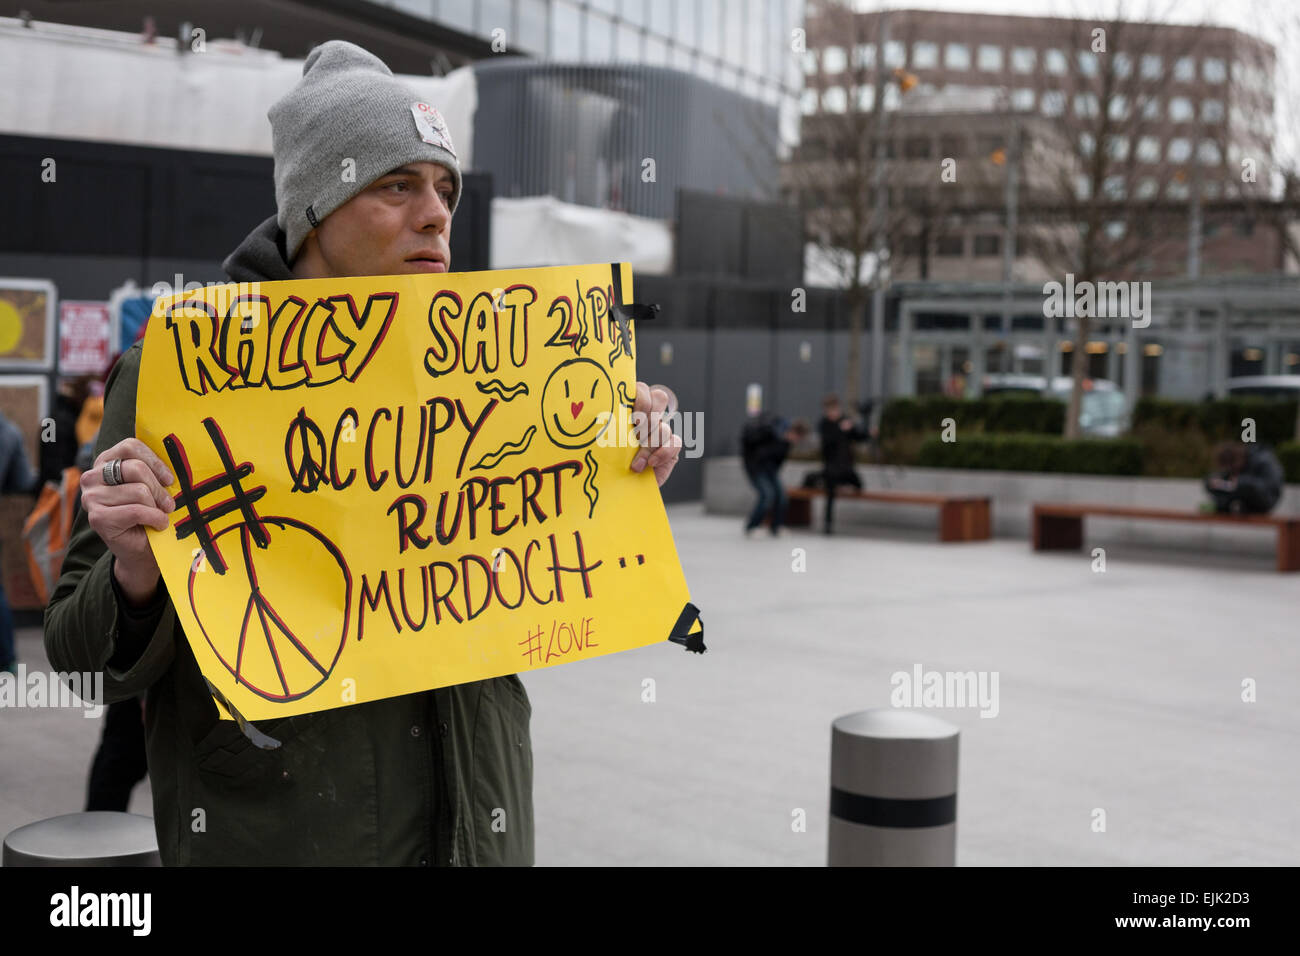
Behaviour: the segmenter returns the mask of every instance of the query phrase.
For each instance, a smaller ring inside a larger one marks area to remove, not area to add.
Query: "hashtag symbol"
[[[524,641],[516,642],[521,646],[527,644],[528,648],[524,654],[528,659],[528,663],[532,665],[534,655],[540,657],[542,653],[542,630],[540,625],[537,630],[529,633]]]
[[[221,473],[195,484],[183,445],[175,434],[165,436],[163,443],[182,490],[174,498],[177,509],[184,507],[190,515],[178,523],[175,528],[178,541],[194,533],[213,570],[222,575],[228,567],[214,541],[211,529],[212,521],[236,510],[240,511],[248,528],[259,547],[266,548],[269,538],[253,504],[267,492],[264,486],[245,490],[239,480],[249,476],[254,469],[248,461],[235,466],[227,440],[215,420],[209,417],[203,423],[215,447],[223,468]],[[230,496],[207,508],[199,508],[200,498],[226,488],[230,489]]]

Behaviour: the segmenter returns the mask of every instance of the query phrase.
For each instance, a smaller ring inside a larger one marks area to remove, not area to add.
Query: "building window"
[[[565,0],[557,0],[553,3],[550,25],[550,57],[558,61],[579,61],[583,58],[582,43],[582,18],[579,10]]]
[[[946,135],[941,137],[940,142],[940,153],[942,158],[947,158],[960,159],[965,157],[965,149],[966,141],[963,137],[951,135]]]
[[[1003,55],[1001,46],[991,45],[979,45],[977,52],[977,66],[981,71],[992,72],[1001,72],[1003,68]]]
[[[1113,68],[1116,76],[1122,78],[1128,78],[1132,72],[1132,59],[1128,53],[1124,51],[1119,51],[1113,55]]]
[[[1208,123],[1218,123],[1223,121],[1224,117],[1224,108],[1222,100],[1208,99],[1201,102],[1201,120]]]
[[[697,7],[700,27],[698,47],[705,53],[718,58],[722,57],[721,39],[719,28],[719,17],[721,6],[719,0],[698,0],[698,3],[679,4],[679,11],[682,6]]]
[[[1036,66],[1036,52],[1033,48],[1021,47],[1014,47],[1011,53],[1011,64],[1014,72],[1025,74],[1033,73]]]
[[[1226,70],[1224,60],[1216,57],[1208,57],[1202,61],[1202,74],[1205,81],[1211,84],[1223,84],[1226,79]]]
[[[619,23],[616,29],[617,37],[617,58],[620,62],[631,63],[641,62],[641,42],[642,34],[640,30],[625,23]]]
[[[955,236],[941,236],[936,240],[935,247],[936,255],[942,257],[961,257],[964,253],[964,237],[959,235]]]
[[[1145,200],[1155,198],[1158,194],[1159,189],[1157,181],[1152,177],[1143,177],[1138,181],[1135,192],[1136,198]]]
[[[478,33],[487,36],[491,36],[491,30],[506,30],[506,43],[512,47],[515,42],[515,26],[511,22],[510,0],[481,0],[478,4]]]
[[[957,71],[970,70],[970,49],[968,45],[957,43],[948,43],[945,47],[944,65],[946,69]]]
[[[876,48],[874,44],[859,44],[854,47],[854,64],[855,68],[864,69],[870,69],[875,67],[875,54]]]
[[[1187,122],[1192,120],[1195,115],[1191,100],[1185,97],[1172,97],[1169,102],[1169,117],[1172,122]]]
[[[685,2],[678,2],[675,6],[675,28],[673,32],[674,38],[678,44],[688,47],[695,47],[697,39],[697,18],[698,8],[695,3]]]
[[[590,62],[606,62],[612,58],[612,21],[593,13],[588,13],[586,27],[586,50],[585,59]]]
[[[1108,139],[1108,146],[1107,151],[1110,158],[1115,161],[1120,162],[1124,162],[1128,157],[1130,142],[1128,137],[1123,135],[1111,135]]]
[[[1180,163],[1185,162],[1190,158],[1191,152],[1191,143],[1187,138],[1181,137],[1170,139],[1167,146],[1167,159],[1171,162]]]
[[[1106,235],[1110,240],[1115,241],[1123,238],[1127,231],[1125,222],[1118,220],[1114,220],[1106,223],[1104,230]]]
[[[548,5],[544,0],[518,0],[517,10],[519,43],[522,48],[542,58],[547,58],[548,23],[547,18]]]
[[[989,257],[1001,255],[1001,237],[997,235],[975,235],[973,242],[973,256],[978,257]]]
[[[847,109],[847,97],[845,89],[840,86],[832,86],[825,90],[822,97],[823,110],[832,113],[844,113]]]
[[[1068,62],[1064,52],[1059,49],[1049,49],[1044,52],[1044,68],[1047,73],[1057,75],[1064,75],[1067,71]]]
[[[1137,143],[1136,157],[1140,162],[1149,163],[1158,163],[1162,152],[1159,138],[1152,136],[1142,136]]]
[[[1099,107],[1097,95],[1091,92],[1082,93],[1076,94],[1074,98],[1074,111],[1076,116],[1091,118],[1099,115]]]
[[[647,34],[645,38],[645,62],[650,65],[661,66],[666,66],[668,59],[668,49],[664,40],[652,34]]]
[[[918,208],[928,206],[929,192],[929,187],[907,186],[902,188],[902,205],[906,208]]]
[[[884,52],[885,67],[892,69],[904,67],[906,60],[906,49],[904,44],[898,41],[890,41],[885,45]]]
[[[932,145],[929,137],[909,137],[904,142],[904,159],[925,159],[930,158]]]
[[[1017,88],[1011,92],[1011,104],[1013,109],[1019,111],[1031,111],[1034,109],[1036,96],[1035,91],[1030,88]]]
[[[1124,177],[1119,175],[1112,175],[1104,178],[1102,188],[1103,194],[1106,198],[1117,201],[1125,199],[1126,191]]]
[[[915,69],[932,69],[938,67],[939,57],[939,49],[936,43],[923,41],[919,41],[913,44],[911,65]]]
[[[1143,79],[1157,80],[1162,78],[1163,74],[1163,62],[1161,56],[1154,54],[1144,54],[1141,59],[1140,71]]]
[[[1064,92],[1059,90],[1046,90],[1041,96],[1041,107],[1043,115],[1053,117],[1061,116],[1064,112],[1066,96]]]
[[[809,76],[814,75],[818,72],[819,64],[816,52],[812,50],[808,50],[803,54],[802,61],[804,74]]]
[[[866,84],[857,87],[857,109],[861,112],[869,112],[873,109],[875,88],[873,85]]]
[[[1141,113],[1144,120],[1158,120],[1162,118],[1162,112],[1161,101],[1157,98],[1153,97],[1143,101]]]
[[[802,115],[814,115],[817,111],[819,98],[817,90],[812,88],[806,88],[802,91],[800,103]]]
[[[1088,132],[1081,132],[1078,137],[1079,149],[1081,155],[1085,157],[1091,157],[1095,149],[1095,138],[1093,134]]]
[[[1090,51],[1078,51],[1076,57],[1079,73],[1084,76],[1095,76],[1098,71],[1098,63],[1096,54]]]
[[[1198,158],[1203,165],[1220,165],[1222,162],[1222,155],[1218,143],[1211,139],[1202,139],[1198,148]]]
[[[828,46],[822,50],[822,67],[824,72],[828,74],[835,74],[845,71],[847,58],[844,48],[839,46]]]
[[[1108,112],[1109,116],[1112,120],[1120,121],[1127,120],[1130,112],[1129,107],[1129,102],[1127,96],[1123,94],[1114,94],[1110,100]]]
[[[1078,199],[1085,201],[1089,199],[1091,195],[1091,184],[1087,175],[1079,173],[1075,175],[1075,192]]]
[[[1190,56],[1185,56],[1177,59],[1175,63],[1174,72],[1174,77],[1175,81],[1184,82],[1191,82],[1195,80],[1196,76],[1196,70],[1194,58]]]

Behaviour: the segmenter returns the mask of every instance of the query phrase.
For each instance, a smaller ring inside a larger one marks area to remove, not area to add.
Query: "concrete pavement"
[[[998,716],[983,719],[976,708],[931,710],[962,727],[958,828],[959,865],[1278,865],[1299,863],[1300,719],[1300,576],[1276,574],[1269,558],[1144,552],[1130,545],[1108,547],[1106,572],[1094,572],[1089,554],[1033,554],[1024,540],[939,545],[931,532],[873,529],[828,538],[808,531],[744,539],[738,518],[709,516],[690,503],[669,508],[677,545],[711,650],[702,657],[665,644],[522,675],[532,701],[538,865],[824,865],[826,852],[830,722],[846,712],[890,705],[891,674],[914,670],[999,672]],[[100,724],[73,711],[0,711],[0,830],[79,808]],[[29,667],[45,666],[38,630],[20,632],[19,654]],[[130,809],[150,814],[148,788],[140,787]],[[1257,702],[1241,700],[1246,678],[1255,681]],[[796,810],[806,812],[806,833],[791,829]],[[643,702],[644,680],[654,680],[655,702]],[[1094,831],[1098,808],[1105,813],[1105,832]]]

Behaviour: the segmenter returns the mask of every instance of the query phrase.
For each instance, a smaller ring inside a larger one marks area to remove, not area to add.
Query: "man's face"
[[[380,177],[325,218],[305,239],[292,268],[296,278],[316,278],[405,274],[448,271],[450,264],[449,244],[451,216],[447,206],[454,189],[454,178],[447,168],[432,162],[414,162],[398,168]]]

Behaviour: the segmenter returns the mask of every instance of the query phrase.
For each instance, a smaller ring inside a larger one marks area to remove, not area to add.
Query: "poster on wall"
[[[56,289],[50,281],[12,278],[0,278],[0,369],[31,369],[50,370],[54,366]]]
[[[31,582],[21,536],[23,522],[34,506],[35,498],[26,494],[0,495],[0,574],[8,603],[14,610],[30,610],[40,608],[42,604]],[[22,435],[22,447],[32,468],[38,470],[42,420],[48,407],[48,382],[45,376],[30,374],[10,374],[0,371],[0,412],[16,426]]]
[[[107,370],[111,354],[110,339],[110,312],[108,304],[103,302],[65,301],[59,305],[59,371],[61,375],[70,376],[90,374],[100,376]]]

